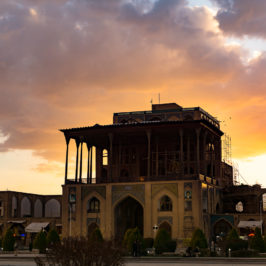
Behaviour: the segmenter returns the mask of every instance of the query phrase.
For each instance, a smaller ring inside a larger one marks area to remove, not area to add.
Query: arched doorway
[[[214,236],[226,236],[232,228],[232,225],[230,223],[223,219],[220,220],[215,223],[213,228]]]
[[[116,239],[122,240],[127,229],[132,228],[138,227],[139,231],[140,230],[141,234],[143,234],[143,208],[140,203],[131,197],[127,197],[116,206],[114,214],[115,214],[114,219],[115,217],[115,235]]]
[[[171,225],[167,222],[165,221],[159,225],[159,229],[165,229],[171,237]]]
[[[87,237],[90,237],[93,232],[94,232],[97,227],[98,229],[98,225],[94,222],[93,222],[89,224],[87,230]]]

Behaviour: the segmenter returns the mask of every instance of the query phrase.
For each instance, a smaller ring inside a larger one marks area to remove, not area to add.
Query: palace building
[[[63,236],[85,236],[98,226],[106,239],[115,238],[121,239],[128,228],[138,227],[142,233],[144,237],[154,237],[157,228],[165,228],[174,239],[185,239],[191,237],[193,230],[198,227],[203,229],[209,238],[212,234],[212,222],[213,216],[223,211],[222,190],[233,185],[232,167],[222,161],[221,146],[221,138],[223,134],[217,119],[199,107],[189,108],[184,108],[175,103],[153,104],[152,110],[132,112],[114,113],[112,125],[97,125],[87,127],[66,129],[61,130],[64,134],[66,142],[66,155],[65,184],[63,185],[62,212]],[[75,177],[68,177],[68,152],[70,140],[76,143],[76,166]],[[86,165],[87,171],[86,177],[82,176],[83,149],[88,149],[88,156]]]
[[[75,236],[88,236],[96,227],[100,228],[104,238],[109,239],[113,238],[122,239],[127,229],[138,227],[145,238],[153,238],[159,228],[165,228],[177,242],[178,247],[182,247],[187,239],[191,237],[195,228],[202,228],[209,241],[225,236],[234,226],[242,236],[246,236],[258,226],[265,233],[266,211],[266,190],[259,185],[237,185],[233,178],[233,167],[222,160],[222,148],[220,123],[217,119],[199,107],[184,108],[174,103],[152,104],[152,110],[145,111],[113,113],[113,123],[109,125],[100,125],[78,128],[62,129],[66,142],[65,180],[63,187],[63,194],[49,196],[9,191],[0,191],[0,238],[9,227],[14,231],[22,244],[28,245],[39,231],[55,227],[62,237]],[[75,176],[68,176],[69,169],[69,148],[72,141],[75,145]],[[87,176],[81,176],[85,171]]]

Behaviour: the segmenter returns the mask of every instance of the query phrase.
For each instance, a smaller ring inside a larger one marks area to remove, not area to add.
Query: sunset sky
[[[232,159],[239,167],[240,173],[249,184],[259,183],[266,187],[266,5],[266,1],[258,0],[190,0],[37,0],[0,0],[0,189],[48,194],[61,193],[61,185],[64,181],[65,141],[62,133],[57,129],[112,123],[112,112],[147,110],[151,108],[150,100],[157,104],[159,92],[162,102],[175,102],[184,107],[200,106],[221,121],[221,129],[232,137]],[[74,147],[71,143],[71,156],[75,156]]]

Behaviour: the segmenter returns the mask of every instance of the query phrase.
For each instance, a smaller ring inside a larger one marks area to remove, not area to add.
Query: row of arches
[[[61,215],[61,205],[59,201],[55,199],[51,199],[46,202],[45,204],[39,199],[35,200],[34,205],[32,203],[30,199],[26,196],[21,199],[20,204],[20,214],[19,216],[18,209],[18,201],[17,199],[14,195],[12,198],[12,217],[19,217],[17,216],[24,217],[54,217],[60,217]]]

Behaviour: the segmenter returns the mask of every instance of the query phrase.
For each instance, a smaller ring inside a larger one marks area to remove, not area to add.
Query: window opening
[[[160,211],[172,211],[172,203],[171,199],[167,196],[163,196],[160,201]]]
[[[96,198],[95,197],[93,198],[92,199],[88,201],[87,212],[99,212],[100,210],[100,201]]]
[[[102,165],[104,166],[108,165],[108,150],[106,149],[105,148],[102,152]]]
[[[235,208],[237,212],[243,212],[243,204],[241,201],[237,203]]]

